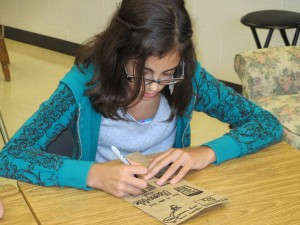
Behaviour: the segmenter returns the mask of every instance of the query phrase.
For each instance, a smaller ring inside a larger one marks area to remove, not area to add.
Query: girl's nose
[[[155,82],[150,83],[152,84],[148,84],[149,89],[153,92],[157,91],[159,88],[160,84],[159,84]]]

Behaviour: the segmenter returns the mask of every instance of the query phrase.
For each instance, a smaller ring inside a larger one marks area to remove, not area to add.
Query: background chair
[[[1,112],[0,113],[0,132],[3,139],[4,145],[8,142],[9,138],[8,135],[4,122]]]
[[[6,81],[10,81],[11,78],[10,77],[9,67],[8,66],[10,62],[8,54],[5,43],[4,38],[4,26],[2,25],[0,25],[0,61],[2,68],[4,76]]]
[[[235,56],[234,65],[235,70],[241,80],[243,88],[243,95],[269,111],[275,116],[277,117],[284,127],[284,140],[291,145],[300,150],[300,46],[293,46],[289,47],[281,47],[261,49],[240,53]]]

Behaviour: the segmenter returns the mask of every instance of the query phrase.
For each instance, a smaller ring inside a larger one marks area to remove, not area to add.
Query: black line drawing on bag
[[[181,185],[183,186],[175,187],[174,189],[179,192],[187,196],[193,196],[198,195],[202,193],[203,193],[203,191],[187,185]]]
[[[131,195],[131,196],[136,197],[147,193],[155,189],[156,189],[156,187],[152,185],[148,184],[146,188],[141,190],[141,193],[136,195],[132,194]]]
[[[205,207],[211,207],[209,206],[213,205],[224,202],[228,200],[227,198],[216,199],[213,195],[209,195],[211,196],[208,196],[204,198],[194,201],[196,203]]]
[[[141,198],[133,202],[132,203],[132,204],[137,205],[146,205],[150,206],[149,205],[154,202],[152,201],[157,201],[161,199],[165,199],[167,197],[171,195],[171,193],[170,192],[166,190],[163,190],[156,193],[148,193],[144,194],[144,198]]]
[[[175,212],[179,210],[180,209],[182,208],[180,207],[179,207],[176,205],[171,205],[170,207],[172,211],[171,212],[169,216],[169,217],[166,218],[162,221],[165,223],[176,223],[176,222],[179,217],[179,215],[175,215]]]

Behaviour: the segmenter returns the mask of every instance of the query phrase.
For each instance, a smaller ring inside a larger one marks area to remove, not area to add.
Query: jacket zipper
[[[79,126],[81,114],[80,110],[80,106],[78,109],[78,114],[77,125],[78,141],[79,146],[78,144],[79,150],[78,148],[79,154],[78,160],[79,158],[79,161],[82,157],[82,147],[81,138]]]
[[[183,148],[185,148],[184,141],[184,137],[187,130],[190,125],[194,111],[195,106],[197,97],[197,95],[194,91],[193,93],[195,98],[193,104],[193,108],[190,116],[189,121],[186,126],[182,135],[182,138],[181,139]]]

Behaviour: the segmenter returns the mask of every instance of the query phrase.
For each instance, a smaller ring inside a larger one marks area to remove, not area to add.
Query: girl
[[[20,129],[0,153],[0,175],[44,186],[67,186],[84,189],[96,188],[119,197],[129,194],[137,194],[147,186],[147,181],[167,165],[172,164],[157,182],[160,186],[172,176],[171,183],[175,183],[181,180],[190,169],[202,169],[213,163],[218,164],[230,159],[243,156],[280,141],[282,136],[282,127],[274,116],[243,97],[221,83],[206,71],[197,61],[192,40],[192,27],[190,18],[185,8],[183,0],[123,0],[106,29],[94,37],[80,49],[75,60],[75,64],[68,74],[62,79],[56,91]],[[233,129],[223,136],[195,148],[190,148],[190,125],[193,110],[203,112],[231,125]],[[68,157],[48,152],[52,142],[66,130],[70,130],[75,144],[72,150],[72,156]],[[154,155],[148,168],[136,164],[126,165],[117,160],[111,149],[112,145],[117,146],[123,155],[138,151],[145,155]]]

